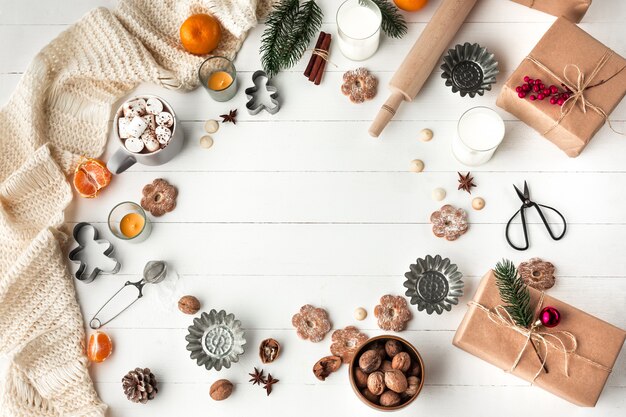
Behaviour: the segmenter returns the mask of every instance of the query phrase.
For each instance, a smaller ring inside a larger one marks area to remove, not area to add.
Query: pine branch
[[[314,0],[306,0],[301,6],[299,0],[282,0],[270,14],[266,22],[266,28],[262,35],[260,52],[262,65],[269,77],[276,75],[280,70],[287,69],[295,65],[302,57],[311,39],[319,30],[322,23],[323,13]]]
[[[262,35],[260,51],[261,55],[261,63],[268,76],[271,77],[280,71],[281,67],[283,50],[284,50],[284,41],[287,37],[296,19],[299,9],[299,0],[282,0],[272,11],[269,15],[266,21],[266,27]]]
[[[382,17],[382,22],[381,27],[384,33],[393,38],[402,38],[407,32],[407,26],[403,16],[395,5],[388,0],[372,0],[380,9]]]
[[[498,287],[502,301],[506,303],[505,308],[517,325],[527,328],[532,324],[533,317],[530,305],[530,294],[527,287],[519,276],[516,268],[510,260],[503,260],[496,265],[495,269],[496,283]]]

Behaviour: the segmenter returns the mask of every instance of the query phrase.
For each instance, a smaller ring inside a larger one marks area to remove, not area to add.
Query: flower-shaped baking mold
[[[188,342],[186,349],[191,352],[190,357],[195,360],[199,366],[205,366],[206,370],[214,369],[219,371],[223,368],[230,368],[232,363],[238,362],[240,355],[244,353],[245,335],[240,323],[233,314],[228,314],[223,310],[217,311],[213,308],[209,313],[203,312],[200,317],[194,318],[193,325],[188,327],[189,334],[185,338]]]
[[[440,314],[445,310],[450,312],[452,305],[458,305],[458,300],[463,294],[463,290],[464,284],[462,280],[462,274],[458,270],[457,265],[451,263],[448,258],[442,258],[439,254],[434,257],[427,255],[424,259],[418,258],[415,264],[410,264],[410,271],[405,273],[406,280],[403,285],[407,288],[405,295],[410,298],[411,304],[416,305],[419,311],[425,310],[429,314],[435,313]]]
[[[478,43],[471,44],[466,42],[464,45],[457,44],[454,49],[449,49],[447,55],[444,56],[444,62],[440,67],[443,71],[442,76],[445,80],[446,86],[451,86],[454,93],[459,92],[462,97],[469,94],[472,98],[477,94],[482,96],[485,90],[491,90],[491,85],[496,82],[496,76],[499,72],[498,67],[498,63],[494,58],[494,54],[488,52],[486,48],[482,47]]]

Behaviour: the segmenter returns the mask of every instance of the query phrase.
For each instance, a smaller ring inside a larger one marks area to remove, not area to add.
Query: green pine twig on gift
[[[513,263],[509,260],[504,259],[496,264],[495,271],[496,281],[502,301],[506,303],[505,308],[513,320],[517,325],[525,328],[529,328],[533,321],[533,314],[530,305],[530,294],[527,287],[518,274],[517,270]]]
[[[301,6],[299,0],[282,0],[268,16],[265,29],[262,36],[260,49],[262,65],[268,76],[272,77],[282,70],[290,68],[300,60],[313,36],[319,31],[322,23],[323,13],[314,0],[306,0]]]
[[[404,18],[397,7],[388,0],[370,0],[378,6],[381,12],[382,19],[381,28],[386,35],[393,38],[402,38],[407,32],[407,26]]]

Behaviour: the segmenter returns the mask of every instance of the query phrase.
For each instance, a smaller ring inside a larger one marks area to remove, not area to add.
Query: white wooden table
[[[622,416],[626,407],[626,355],[621,354],[596,409],[578,408],[453,347],[450,342],[481,276],[503,256],[519,262],[536,255],[556,264],[559,280],[550,293],[622,328],[626,328],[626,203],[624,159],[626,140],[603,127],[579,159],[570,159],[528,127],[498,109],[506,121],[507,137],[491,162],[473,171],[478,186],[472,193],[486,198],[486,209],[473,212],[470,195],[456,190],[457,171],[466,170],[449,153],[457,118],[472,105],[494,106],[499,87],[552,23],[553,17],[501,0],[481,0],[453,42],[479,42],[497,55],[501,70],[495,90],[473,100],[450,93],[436,71],[414,103],[405,104],[379,140],[368,137],[367,127],[387,95],[386,84],[440,1],[434,0],[424,11],[408,15],[409,33],[401,40],[384,39],[377,54],[363,64],[379,77],[381,87],[375,101],[353,106],[339,91],[342,72],[360,65],[345,60],[335,46],[331,58],[338,67],[330,66],[320,87],[306,81],[302,74],[307,59],[274,79],[284,102],[278,115],[247,115],[243,89],[250,84],[251,73],[259,68],[258,48],[263,25],[253,29],[236,60],[242,90],[231,103],[215,104],[202,89],[186,94],[166,91],[150,85],[139,87],[138,92],[160,94],[176,108],[187,138],[182,154],[161,167],[135,166],[119,177],[95,200],[76,199],[66,214],[69,225],[83,220],[96,223],[104,236],[113,240],[105,224],[108,211],[119,201],[140,199],[142,186],[160,176],[179,187],[178,208],[155,221],[153,233],[144,244],[128,244],[115,239],[116,254],[123,266],[118,276],[104,276],[90,284],[76,283],[81,305],[87,318],[125,281],[139,279],[145,261],[163,258],[179,275],[177,292],[197,295],[206,310],[213,308],[234,312],[246,328],[248,351],[234,367],[216,374],[199,367],[187,355],[184,337],[191,318],[170,307],[164,308],[154,288],[148,288],[142,301],[105,328],[116,344],[113,356],[91,369],[99,395],[110,407],[110,416],[230,415],[257,416],[379,415],[361,403],[351,391],[345,367],[322,384],[310,372],[315,361],[328,353],[330,337],[317,345],[297,338],[290,317],[306,302],[328,309],[335,329],[355,324],[372,337],[379,333],[372,310],[381,294],[403,294],[403,274],[416,258],[435,253],[452,258],[465,275],[466,289],[461,304],[440,317],[415,312],[408,330],[400,334],[420,349],[426,364],[426,385],[415,403],[397,415],[527,416],[532,414]],[[39,49],[93,6],[115,6],[113,0],[0,1],[0,96],[5,103],[29,61]],[[504,240],[504,224],[520,204],[511,185],[521,186],[528,179],[535,200],[558,207],[570,222],[566,239],[553,243],[539,224],[530,226],[532,248],[523,254],[510,249]],[[626,3],[618,0],[595,1],[581,26],[622,55],[626,55]],[[431,189],[441,186],[448,191],[446,202],[469,210],[471,230],[455,243],[433,237],[428,215],[443,204],[430,200]],[[135,366],[150,367],[161,382],[158,398],[147,405],[135,405],[125,399],[119,380]],[[270,396],[248,383],[248,372],[261,364],[256,353],[259,341],[268,337],[279,339],[285,351],[277,362],[264,368],[281,381]],[[237,126],[222,124],[210,151],[198,146],[204,122],[236,107],[240,111]],[[237,386],[230,400],[217,404],[208,397],[209,385],[218,378],[230,378]],[[334,17],[338,1],[320,0],[325,13],[323,30],[335,33]],[[626,130],[626,100],[611,114],[615,128]],[[427,167],[421,175],[407,172],[410,160],[420,157]],[[415,138],[423,127],[435,131],[434,141],[422,144]],[[352,315],[356,306],[364,306],[371,315],[357,324]],[[116,146],[110,141],[107,158]]]

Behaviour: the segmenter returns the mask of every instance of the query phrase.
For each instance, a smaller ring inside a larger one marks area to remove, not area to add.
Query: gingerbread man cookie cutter
[[[278,91],[276,87],[270,84],[269,78],[265,72],[260,69],[252,74],[253,87],[250,87],[245,90],[246,97],[250,100],[246,103],[246,107],[250,115],[255,115],[264,110],[271,114],[276,114],[280,109],[280,103],[278,100]],[[269,103],[263,101],[263,96],[269,96]]]
[[[121,269],[121,263],[116,259],[111,256],[114,251],[114,247],[111,242],[105,239],[99,239],[99,233],[95,226],[86,222],[82,222],[75,225],[73,232],[73,237],[78,246],[71,251],[68,255],[70,261],[79,265],[78,270],[74,273],[75,278],[86,283],[92,282],[100,273],[115,274]],[[81,254],[87,247],[89,243],[84,241],[85,239],[82,230],[88,228],[92,228],[92,236],[87,239],[105,247],[101,253],[113,262],[113,266],[109,268],[100,264],[91,268],[87,266],[92,266],[93,260],[89,259],[86,262]]]

